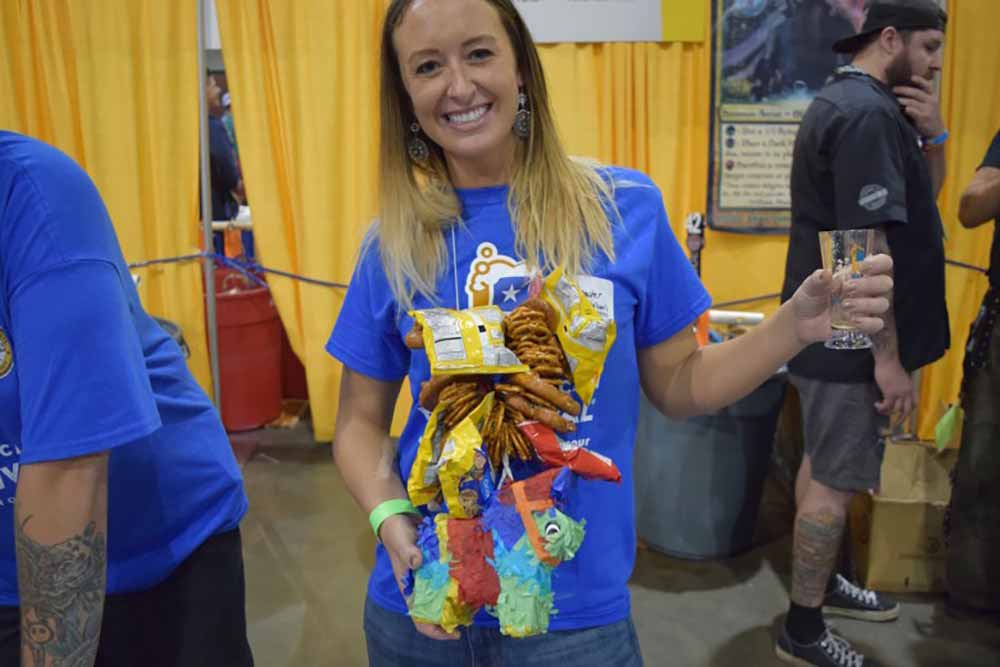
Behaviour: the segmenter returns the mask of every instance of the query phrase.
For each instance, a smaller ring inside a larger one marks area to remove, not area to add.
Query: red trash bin
[[[227,431],[243,431],[258,428],[276,419],[281,414],[282,392],[282,325],[268,288],[257,285],[240,272],[232,269],[216,269],[215,275],[217,324],[222,421]]]

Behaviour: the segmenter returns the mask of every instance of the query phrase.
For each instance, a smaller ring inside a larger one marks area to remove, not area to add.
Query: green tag
[[[961,428],[964,417],[964,412],[959,404],[953,404],[948,409],[936,425],[935,436],[936,446],[939,451],[947,447],[953,440],[956,434],[956,429]]]

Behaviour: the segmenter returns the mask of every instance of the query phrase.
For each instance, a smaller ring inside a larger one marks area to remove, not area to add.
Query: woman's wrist
[[[405,514],[416,516],[420,516],[419,510],[415,507],[409,499],[399,498],[394,498],[379,503],[369,514],[369,521],[376,539],[379,539],[379,530],[383,523],[389,518],[396,515]]]

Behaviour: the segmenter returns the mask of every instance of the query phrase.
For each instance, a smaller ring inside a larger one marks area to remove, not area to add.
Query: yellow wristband
[[[370,524],[377,540],[379,539],[379,529],[381,525],[388,517],[398,514],[410,514],[420,517],[420,513],[409,499],[390,499],[379,504],[372,510],[369,516]]]

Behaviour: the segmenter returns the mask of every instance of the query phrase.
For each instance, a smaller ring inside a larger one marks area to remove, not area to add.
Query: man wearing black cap
[[[789,369],[802,404],[806,451],[796,484],[797,510],[793,551],[793,574],[790,609],[776,645],[777,655],[788,664],[848,667],[869,667],[873,664],[825,625],[823,613],[879,622],[897,619],[900,606],[832,572],[843,538],[848,504],[855,493],[878,488],[889,415],[908,416],[916,402],[912,372],[941,357],[950,343],[944,288],[943,228],[935,202],[945,172],[943,144],[947,138],[932,80],[940,70],[947,17],[934,0],[871,0],[860,33],[834,43],[834,52],[852,54],[851,64],[838,69],[807,110],[797,135],[791,177],[792,218],[783,300],[788,299],[804,278],[822,265],[817,232],[838,229],[875,229],[875,251],[893,256],[896,288],[884,331],[873,338],[873,350],[827,350],[822,344],[811,346],[790,362]],[[851,308],[849,293],[844,307]]]

